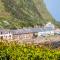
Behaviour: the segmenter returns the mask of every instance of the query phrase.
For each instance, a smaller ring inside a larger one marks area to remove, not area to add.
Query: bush
[[[49,49],[45,47],[41,47],[33,45],[28,45],[24,44],[23,46],[21,43],[21,45],[14,43],[8,43],[10,44],[0,42],[0,60],[60,60],[60,51],[57,49]]]

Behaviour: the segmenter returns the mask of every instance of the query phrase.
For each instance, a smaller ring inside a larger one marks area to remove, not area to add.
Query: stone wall
[[[13,35],[13,40],[19,40],[22,39],[20,40],[25,39],[31,39],[33,37],[33,33],[29,33],[27,34],[23,34],[17,35]]]

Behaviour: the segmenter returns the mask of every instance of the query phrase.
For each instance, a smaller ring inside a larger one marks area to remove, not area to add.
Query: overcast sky
[[[48,9],[54,18],[58,21],[60,21],[60,0],[44,0],[44,2],[45,2]]]

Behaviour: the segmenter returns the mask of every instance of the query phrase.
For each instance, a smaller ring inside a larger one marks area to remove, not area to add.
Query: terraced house
[[[55,28],[53,24],[49,23],[47,24],[45,24],[47,25],[42,28],[26,28],[13,30],[4,29],[0,29],[0,39],[4,39],[8,40],[11,39],[15,40],[26,39],[31,39],[39,36],[43,36],[54,35],[55,31],[54,33],[55,29]]]
[[[7,40],[8,38],[8,40],[11,39],[12,39],[12,32],[11,34],[10,30],[4,29],[0,29],[0,39],[2,39]]]

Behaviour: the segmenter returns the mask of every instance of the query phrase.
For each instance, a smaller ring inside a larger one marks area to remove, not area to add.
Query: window
[[[11,35],[8,36],[11,37]]]
[[[2,35],[2,32],[1,33]]]
[[[3,36],[1,36],[1,39],[3,39]]]

